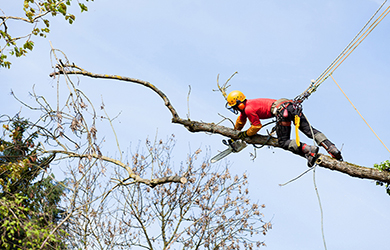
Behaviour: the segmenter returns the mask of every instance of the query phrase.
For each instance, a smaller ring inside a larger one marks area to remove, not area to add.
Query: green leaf
[[[69,24],[73,24],[74,20],[75,20],[75,16],[73,15],[67,15],[65,18],[65,20],[68,20]]]
[[[88,11],[88,9],[86,5],[81,3],[79,3],[80,9],[81,7],[81,12],[86,11]]]
[[[63,8],[63,6],[61,4],[58,8],[58,12],[59,12],[65,16],[66,14],[66,8]]]
[[[47,28],[50,26],[49,20],[45,19],[43,19],[43,21]]]
[[[385,161],[379,164],[374,164],[374,168],[379,170],[381,171],[385,171],[390,172],[390,161],[388,160]],[[383,186],[385,185],[385,188],[388,195],[390,195],[390,185],[386,183],[387,184],[378,181],[377,180],[376,185]]]
[[[50,31],[51,30],[47,28],[43,28],[42,27],[41,32],[45,33],[49,33]]]
[[[31,11],[26,11],[25,13],[26,17],[30,20],[32,20],[32,19],[34,15]]]
[[[28,49],[28,50],[32,51],[34,44],[32,41],[27,41],[23,46],[24,49]]]
[[[39,33],[39,28],[35,28],[34,30],[33,28],[32,34],[34,35],[38,35]]]
[[[388,160],[385,161],[380,164],[374,164],[374,168],[375,168],[382,171],[390,171],[390,161]]]

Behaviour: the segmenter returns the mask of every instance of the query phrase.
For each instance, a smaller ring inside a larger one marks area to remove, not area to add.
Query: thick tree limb
[[[317,161],[317,164],[322,167],[341,172],[349,175],[355,177],[366,179],[370,179],[386,183],[390,183],[390,173],[372,168],[364,167],[353,164],[343,161],[342,162],[335,159],[326,155],[321,154]],[[233,139],[238,139],[238,133],[239,131],[212,123],[207,123],[181,119],[177,119],[173,118],[172,121],[174,123],[178,123],[183,125],[191,132],[205,132],[219,134],[229,137]],[[249,144],[263,144],[271,146],[280,148],[277,142],[277,139],[273,137],[269,140],[268,136],[260,135],[258,134],[254,136],[245,140]]]
[[[180,118],[175,109],[174,109],[166,95],[156,87],[148,82],[137,79],[113,75],[94,74],[78,67],[74,65],[65,65],[71,69],[65,69],[61,66],[57,67],[60,71],[53,72],[50,76],[65,74],[78,74],[96,78],[112,79],[130,82],[140,84],[151,89],[163,99],[165,104],[172,114],[172,122],[183,125],[185,127],[191,132],[205,132],[219,134],[234,139],[238,139],[238,133],[239,131],[212,123],[199,122]],[[354,177],[365,179],[369,179],[386,183],[390,183],[390,172],[382,171],[372,168],[355,165],[344,161],[342,162],[328,156],[321,154],[317,161],[319,166],[344,173]],[[258,135],[254,136],[245,140],[248,144],[258,144],[271,146],[279,148],[276,137],[269,139],[268,136]]]

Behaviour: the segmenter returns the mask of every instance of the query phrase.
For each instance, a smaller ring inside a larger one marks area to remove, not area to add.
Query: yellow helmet
[[[240,91],[236,90],[231,92],[230,92],[227,97],[227,99],[228,105],[232,107],[238,105],[246,100],[246,98],[244,94]]]
[[[240,91],[235,90],[235,91],[230,92],[228,96],[227,97],[227,102],[225,106],[225,107],[231,111],[235,114],[239,114],[238,113],[237,107],[239,110],[243,110],[245,107],[244,100],[245,102],[246,98],[244,94]]]

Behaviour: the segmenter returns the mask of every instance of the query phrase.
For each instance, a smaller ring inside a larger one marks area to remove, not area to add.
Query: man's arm
[[[251,125],[251,126],[246,132],[247,136],[249,137],[254,135],[258,133],[257,132],[262,128],[262,125],[260,124],[258,125]]]
[[[237,119],[235,124],[234,129],[238,130],[242,130],[242,129],[246,123],[246,118],[242,118],[240,114]]]
[[[243,131],[239,133],[239,137],[242,139],[246,138],[244,137],[249,137],[254,135],[262,128],[262,124],[261,124],[260,120],[256,114],[253,115],[249,117],[248,115],[248,117],[251,122],[251,126],[247,131]]]

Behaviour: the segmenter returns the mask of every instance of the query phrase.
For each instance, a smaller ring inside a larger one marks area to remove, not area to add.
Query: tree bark
[[[327,155],[319,154],[320,155],[316,162],[319,166],[344,173],[354,177],[365,179],[370,179],[386,183],[390,183],[390,173],[372,168],[365,167],[357,165],[343,161],[339,161]],[[238,139],[238,133],[239,131],[212,123],[207,123],[188,120],[182,119],[173,118],[171,122],[181,124],[184,126],[191,132],[205,132],[219,134],[234,139]],[[277,142],[277,138],[271,137],[270,140],[268,136],[258,134],[254,136],[244,140],[249,144],[266,145],[281,148]]]
[[[239,131],[213,123],[209,123],[194,121],[187,119],[181,119],[165,94],[155,86],[148,82],[133,78],[119,76],[115,75],[95,74],[87,71],[73,64],[74,65],[65,65],[65,68],[61,65],[57,65],[58,70],[50,74],[51,77],[63,74],[77,74],[95,78],[112,79],[140,84],[151,89],[162,98],[166,107],[168,108],[172,115],[172,122],[174,123],[183,125],[187,130],[194,133],[199,132],[205,132],[222,135],[234,139],[238,139],[238,135]],[[390,172],[382,171],[372,168],[357,165],[343,161],[339,161],[326,155],[320,154],[316,162],[318,166],[337,171],[355,177],[365,179],[369,179],[386,183],[390,183]],[[245,139],[245,142],[249,144],[266,145],[281,148],[277,142],[277,138],[265,136],[257,134],[257,135]]]

